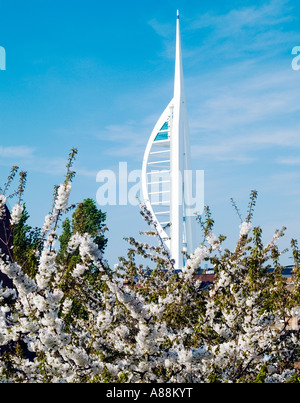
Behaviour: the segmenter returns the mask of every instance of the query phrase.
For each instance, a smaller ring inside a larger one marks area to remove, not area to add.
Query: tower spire
[[[184,96],[183,73],[182,59],[181,42],[180,24],[179,15],[179,10],[177,10],[177,14],[176,35],[176,45],[175,66],[175,70],[174,91],[174,98],[179,96],[179,98]]]

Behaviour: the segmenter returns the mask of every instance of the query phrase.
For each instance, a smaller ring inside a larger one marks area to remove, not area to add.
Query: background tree
[[[106,214],[99,209],[97,209],[95,201],[89,198],[79,204],[72,216],[72,227],[73,233],[78,233],[82,235],[86,233],[91,234],[93,241],[98,247],[101,252],[103,252],[107,244],[107,240],[104,235],[104,232],[108,230],[105,224]]]
[[[72,215],[72,221],[68,218],[63,222],[62,226],[63,230],[62,234],[59,238],[60,244],[60,251],[59,256],[62,258],[67,256],[67,246],[70,239],[73,234],[78,233],[81,235],[88,233],[92,238],[94,243],[98,246],[99,250],[103,253],[108,241],[104,234],[108,230],[105,223],[106,218],[106,214],[97,208],[95,201],[89,198],[82,201],[84,202],[79,203],[76,209]]]
[[[13,253],[14,261],[18,263],[22,268],[25,273],[32,277],[36,274],[39,252],[42,248],[41,237],[41,231],[38,227],[34,228],[27,224],[29,217],[25,204],[24,209],[20,218],[19,222],[13,227],[12,234]]]
[[[98,209],[94,200],[89,198],[79,203],[72,215],[72,219],[66,218],[62,224],[62,233],[59,238],[60,248],[57,258],[58,263],[64,267],[64,276],[61,282],[61,288],[72,301],[72,305],[69,314],[69,319],[70,323],[72,316],[78,318],[84,318],[88,315],[84,306],[86,298],[82,293],[82,290],[76,286],[76,280],[73,275],[74,269],[80,267],[81,261],[79,246],[70,252],[69,247],[69,243],[72,237],[77,234],[82,236],[87,234],[91,237],[91,241],[95,244],[99,253],[103,254],[107,243],[107,240],[104,235],[107,228],[105,224],[106,214]],[[99,272],[99,268],[91,263],[90,270],[86,271],[83,277],[94,288],[100,287],[104,284],[98,282]]]

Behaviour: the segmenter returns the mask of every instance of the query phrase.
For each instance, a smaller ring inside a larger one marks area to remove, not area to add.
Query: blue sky
[[[300,72],[291,69],[293,47],[300,45],[300,6],[297,0],[230,1],[168,0],[141,2],[135,0],[107,2],[91,0],[70,2],[54,0],[50,2],[17,1],[0,3],[0,46],[5,47],[7,59],[6,71],[0,71],[0,180],[4,183],[11,166],[16,164],[28,172],[26,200],[32,226],[41,226],[50,206],[53,186],[62,182],[65,163],[70,148],[76,147],[80,150],[75,164],[76,174],[71,201],[78,202],[87,197],[95,198],[98,187],[95,174],[102,169],[116,170],[120,161],[127,161],[130,169],[140,169],[146,144],[156,121],[172,97],[174,68],[176,9],[180,9],[184,73],[191,137],[193,168],[205,170],[205,204],[210,206],[216,222],[216,232],[229,235],[228,246],[233,245],[238,235],[239,221],[229,201],[232,196],[245,216],[250,191],[255,188],[259,193],[254,222],[262,226],[266,242],[276,229],[287,225],[286,247],[290,238],[300,238]],[[123,236],[137,236],[145,227],[137,208],[130,206],[106,206],[109,233],[108,260],[112,264],[127,250]],[[284,262],[289,263],[288,254]]]

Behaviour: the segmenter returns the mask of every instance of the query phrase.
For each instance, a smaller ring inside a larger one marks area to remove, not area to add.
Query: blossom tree
[[[141,204],[141,214],[151,228],[146,234],[152,241],[148,243],[129,238],[128,253],[111,269],[104,259],[102,249],[93,234],[65,226],[65,235],[61,240],[64,248],[62,259],[59,243],[59,228],[62,217],[70,211],[69,200],[74,173],[71,169],[77,150],[71,150],[64,182],[55,189],[52,210],[46,217],[35,252],[35,270],[25,271],[21,262],[17,262],[12,254],[0,256],[0,271],[11,280],[13,287],[0,285],[0,382],[116,382],[171,383],[188,382],[197,383],[220,382],[298,382],[299,340],[298,318],[300,314],[299,309],[300,254],[297,242],[293,239],[292,248],[295,262],[294,288],[288,288],[282,273],[284,268],[279,263],[281,254],[275,242],[284,235],[284,230],[277,231],[269,244],[263,246],[261,229],[252,227],[251,221],[257,193],[252,191],[247,218],[241,220],[240,231],[235,250],[223,249],[225,236],[214,236],[212,217],[207,207],[205,217],[197,217],[203,230],[204,240],[191,256],[186,256],[186,266],[178,273],[160,238],[154,221],[145,206]],[[205,262],[215,270],[215,281],[208,288],[197,275]],[[14,228],[22,217],[22,204],[19,199],[12,211],[10,225]],[[0,198],[2,213],[4,215],[5,191]],[[137,255],[145,260],[145,264],[137,263]],[[72,256],[76,256],[73,265],[68,264]]]

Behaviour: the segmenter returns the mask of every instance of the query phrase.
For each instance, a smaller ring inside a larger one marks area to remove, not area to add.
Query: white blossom
[[[73,271],[72,274],[73,277],[76,278],[82,276],[82,275],[87,269],[88,268],[84,265],[80,264],[76,264],[76,266]]]
[[[71,308],[73,302],[72,301],[70,298],[66,298],[64,302],[63,301],[62,312],[64,315],[68,314]]]
[[[5,207],[7,199],[3,194],[0,194],[0,220],[4,215],[5,211]]]
[[[55,202],[55,210],[60,211],[65,211],[68,205],[68,202],[72,186],[70,182],[68,183],[64,183],[60,185],[57,191],[57,196]]]
[[[211,232],[207,235],[206,239],[208,243],[209,243],[212,248],[212,250],[215,250],[219,248],[220,244],[218,238]]]
[[[192,253],[181,273],[174,270],[173,262],[158,237],[159,247],[154,247],[132,240],[130,253],[111,269],[102,261],[102,254],[90,234],[73,234],[68,244],[68,254],[75,254],[75,265],[72,256],[65,262],[61,259],[57,245],[60,216],[67,208],[71,185],[64,183],[59,187],[53,210],[45,219],[41,247],[36,250],[37,264],[30,276],[24,272],[23,267],[11,259],[0,255],[0,271],[13,282],[13,289],[6,288],[0,282],[0,346],[7,354],[0,356],[0,382],[55,383],[99,382],[202,383],[214,381],[228,383],[254,381],[258,374],[263,377],[262,367],[266,373],[264,382],[290,382],[296,373],[292,360],[299,350],[298,323],[300,316],[297,291],[287,291],[276,276],[272,277],[262,269],[270,256],[270,248],[263,248],[253,256],[239,239],[237,250],[222,252],[218,239],[212,232],[205,238],[210,247],[202,245]],[[196,282],[194,276],[202,266],[204,260],[209,261],[215,272],[214,282],[207,288],[201,288],[201,281]],[[251,230],[251,223],[243,223],[240,228],[240,236],[248,235]],[[138,251],[147,260],[147,267],[136,263],[135,256]],[[143,213],[156,231],[150,213],[144,209]],[[16,223],[21,212],[16,208],[11,221]],[[286,306],[277,300],[282,293],[288,302]],[[125,288],[123,279],[128,276],[132,281]],[[7,200],[0,196],[0,210]],[[295,272],[295,285],[299,285],[299,275]],[[88,269],[90,276],[83,276]]]
[[[19,223],[21,217],[24,209],[24,206],[18,203],[13,207],[13,208],[11,212],[11,216],[10,223],[11,225],[15,225]]]
[[[45,233],[49,231],[53,223],[54,223],[55,217],[53,214],[47,214],[45,217],[44,224],[42,230],[43,233]]]
[[[249,222],[243,222],[240,226],[240,236],[247,236],[250,232],[252,228],[252,224]]]
[[[188,269],[189,268],[195,270],[195,269],[199,269],[202,261],[207,258],[209,257],[209,252],[205,245],[201,247],[196,249],[187,262],[184,270]]]

